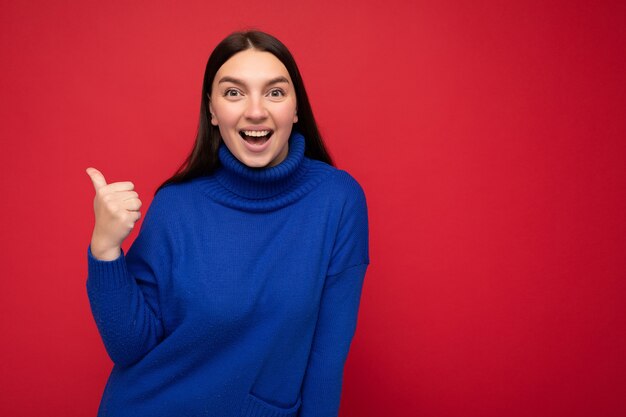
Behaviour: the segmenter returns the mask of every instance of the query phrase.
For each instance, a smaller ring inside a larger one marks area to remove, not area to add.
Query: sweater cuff
[[[101,290],[113,290],[127,286],[130,282],[130,275],[127,268],[124,252],[120,247],[120,256],[114,260],[100,260],[94,257],[91,251],[91,245],[89,245],[87,250],[88,266],[88,271],[87,286],[94,289]]]

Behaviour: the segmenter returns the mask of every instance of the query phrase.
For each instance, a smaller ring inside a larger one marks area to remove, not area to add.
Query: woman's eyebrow
[[[218,84],[225,82],[230,82],[241,86],[245,86],[245,83],[243,81],[233,77],[228,76],[224,76],[219,80]],[[266,86],[278,83],[289,83],[288,79],[283,76],[279,76],[269,80],[266,84]]]

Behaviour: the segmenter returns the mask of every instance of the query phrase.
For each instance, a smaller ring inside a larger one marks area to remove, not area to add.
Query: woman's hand
[[[135,223],[141,216],[139,209],[142,204],[138,197],[138,193],[134,191],[134,184],[130,181],[107,184],[101,172],[94,168],[90,167],[85,170],[93,182],[96,193],[94,200],[95,224],[91,242],[91,251],[93,256],[101,260],[114,260],[120,256],[121,245],[123,241],[131,232]]]

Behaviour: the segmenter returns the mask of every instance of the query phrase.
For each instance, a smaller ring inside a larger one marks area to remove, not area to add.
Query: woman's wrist
[[[91,253],[93,257],[99,260],[106,261],[112,261],[117,259],[121,254],[121,250],[120,246],[111,246],[106,244],[102,242],[96,238],[92,238],[90,246]]]

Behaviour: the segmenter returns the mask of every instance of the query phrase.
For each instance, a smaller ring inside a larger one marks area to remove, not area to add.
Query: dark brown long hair
[[[317,127],[300,72],[293,57],[285,45],[273,36],[258,30],[232,32],[215,47],[208,60],[203,80],[199,122],[195,143],[191,152],[172,177],[167,180],[156,189],[155,194],[167,184],[184,182],[194,178],[212,173],[220,164],[217,154],[221,139],[219,128],[210,123],[208,99],[211,94],[212,84],[215,76],[220,67],[236,53],[249,49],[254,49],[271,53],[279,59],[285,66],[293,82],[297,100],[298,120],[292,127],[305,137],[305,156],[322,161],[330,165],[335,166],[325,147]]]

